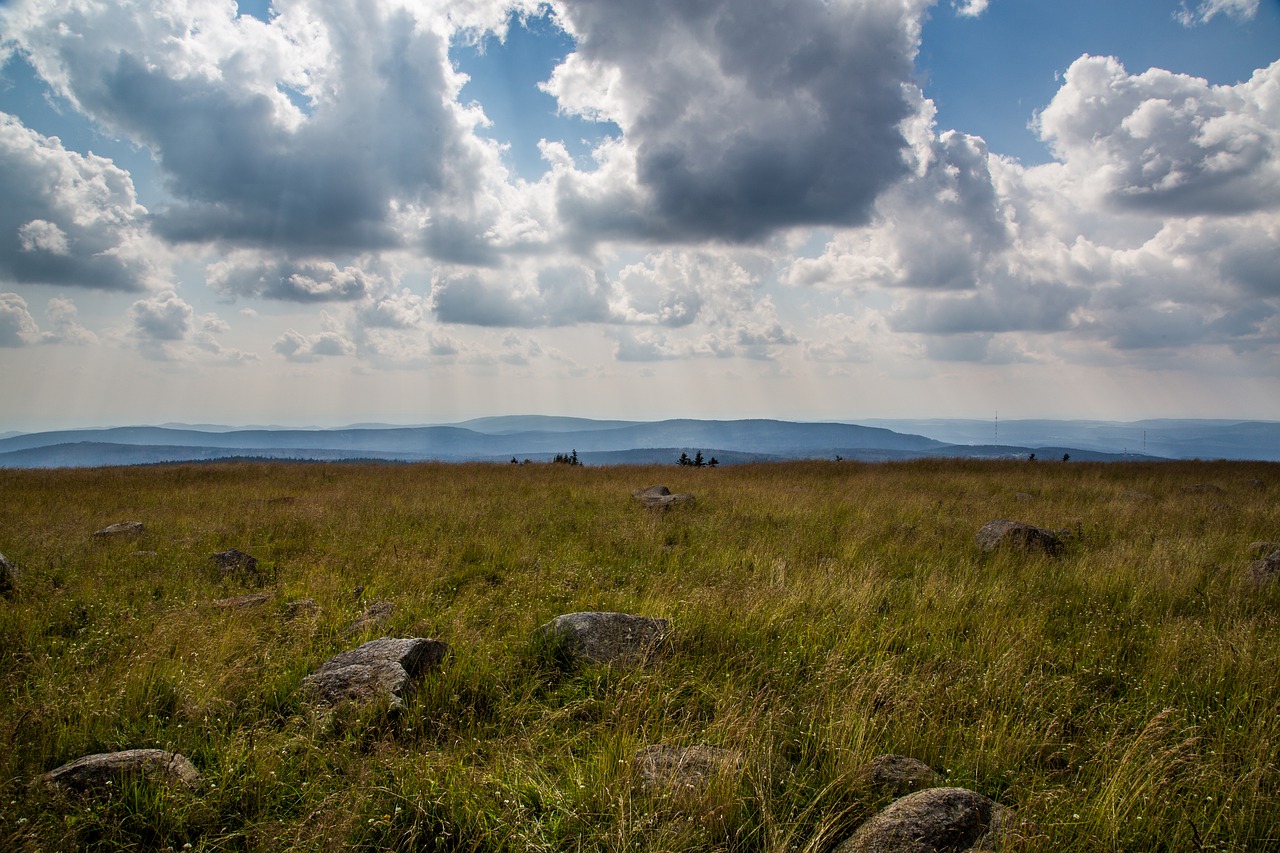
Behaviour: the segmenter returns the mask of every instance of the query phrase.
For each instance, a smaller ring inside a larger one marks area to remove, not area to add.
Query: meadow
[[[859,770],[880,753],[906,754],[1013,809],[1034,827],[1007,850],[1280,850],[1280,582],[1256,589],[1247,575],[1250,542],[1280,539],[1280,464],[919,461],[883,464],[816,461],[712,468],[533,465],[230,463],[0,473],[0,549],[22,572],[16,597],[0,600],[0,849],[22,850],[830,851],[888,801],[860,781]],[[425,678],[398,714],[381,705],[318,715],[299,698],[300,681],[331,655],[378,636],[440,638],[453,648],[448,662]],[[644,667],[566,664],[532,636],[556,615],[589,609],[668,618],[670,637]],[[188,756],[203,776],[197,791],[128,783],[106,797],[69,797],[32,782],[44,772],[85,754],[159,746]],[[684,797],[639,789],[633,759],[638,748],[654,744],[725,746],[745,760],[717,785]],[[978,551],[973,533],[998,517],[1071,531],[1062,557]],[[210,555],[234,547],[258,558],[264,581],[219,575]],[[660,482],[697,500],[662,513],[638,506],[630,491]],[[125,519],[146,524],[138,540],[95,541],[92,531]],[[396,605],[384,625],[348,632],[353,619],[377,600]],[[214,608],[208,602],[265,588],[273,597],[259,607]],[[318,609],[297,614],[289,603],[308,597]]]

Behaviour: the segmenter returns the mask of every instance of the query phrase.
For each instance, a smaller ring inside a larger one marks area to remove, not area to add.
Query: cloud
[[[206,280],[211,289],[226,297],[255,297],[285,301],[306,303],[359,300],[371,294],[382,282],[381,277],[359,266],[340,266],[328,260],[292,260],[263,258],[252,252],[241,252],[230,258],[210,265],[206,271]]]
[[[1175,19],[1185,26],[1192,26],[1208,22],[1219,14],[1223,14],[1241,21],[1250,21],[1255,17],[1259,4],[1259,0],[1202,0],[1193,8],[1188,7],[1187,3],[1183,0],[1178,11],[1174,13]]]
[[[354,355],[357,351],[356,345],[344,332],[339,320],[327,312],[321,312],[322,331],[313,335],[304,335],[292,329],[288,330],[275,341],[272,350],[291,362],[313,362],[325,357],[341,357]]]
[[[1037,119],[1039,133],[1066,168],[1086,188],[1115,207],[1154,214],[1180,216],[1233,214],[1277,207],[1280,202],[1280,62],[1256,71],[1250,79],[1234,86],[1210,86],[1205,80],[1154,69],[1133,76],[1114,58],[1082,56],[1067,70],[1062,87]]]
[[[219,363],[224,364],[245,364],[257,361],[256,355],[225,347],[217,340],[217,336],[230,331],[228,324],[214,314],[208,314],[196,317],[193,307],[172,290],[166,290],[150,298],[135,301],[128,312],[131,325],[130,335],[136,342],[139,352],[146,358],[154,361]]]
[[[78,320],[78,311],[73,301],[67,298],[57,297],[49,300],[46,310],[46,314],[52,326],[52,330],[43,334],[43,338],[46,342],[76,345],[90,345],[98,343],[97,335],[80,324]]]
[[[39,329],[28,310],[27,301],[15,293],[0,293],[0,347],[20,347],[37,343],[40,339]]]
[[[234,4],[156,0],[135,4],[66,4],[30,0],[4,15],[8,35],[47,82],[100,125],[147,146],[154,154],[175,202],[156,214],[153,228],[170,241],[219,241],[239,246],[270,246],[307,254],[335,251],[356,252],[411,245],[440,256],[475,258],[490,212],[476,208],[481,186],[500,163],[497,147],[472,133],[482,114],[458,105],[455,98],[462,81],[448,59],[449,38],[457,26],[493,26],[505,20],[505,4],[479,3],[447,11],[375,0],[353,4],[294,2],[280,5],[269,24],[236,12]],[[401,231],[406,220],[421,223],[420,232]]]
[[[865,223],[877,195],[904,173],[901,121],[911,113],[908,89],[924,2],[884,3],[798,3],[781,0],[721,0],[692,4],[678,0],[641,4],[567,0],[555,8],[578,45],[544,85],[566,113],[615,122],[623,131],[622,141],[606,142],[597,152],[598,168],[582,173],[563,163],[555,171],[558,212],[581,239],[633,238],[680,242],[708,239],[747,242],[792,225]]]
[[[157,254],[147,235],[147,211],[137,202],[130,176],[107,159],[66,150],[57,138],[47,138],[29,129],[14,117],[0,112],[0,225],[0,279],[23,284],[44,284],[115,291],[140,291],[156,283],[160,275],[152,258]]]
[[[536,268],[518,267],[490,272],[476,272],[440,277],[433,286],[431,300],[436,318],[441,322],[483,326],[516,327],[560,326],[609,320],[609,285],[596,272],[581,264],[561,263]]]
[[[982,15],[986,10],[989,5],[989,0],[960,0],[960,2],[952,1],[952,5],[956,10],[958,15],[966,17],[977,17]]]

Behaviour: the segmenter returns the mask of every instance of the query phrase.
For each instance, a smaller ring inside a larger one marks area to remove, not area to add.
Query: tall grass
[[[704,469],[525,465],[335,465],[244,463],[0,474],[0,549],[23,569],[21,595],[0,605],[0,849],[394,850],[828,851],[886,802],[857,772],[877,753],[906,753],[1016,810],[1036,828],[1013,846],[1029,850],[1280,850],[1280,589],[1253,589],[1246,575],[1249,542],[1280,537],[1274,501],[1280,466],[1242,463],[1081,464],[936,461],[877,465],[817,462]],[[400,715],[378,706],[319,716],[299,702],[299,682],[325,658],[379,634],[438,637],[455,649],[444,669],[427,677]],[[547,656],[530,632],[556,615],[579,610],[618,610],[670,619],[673,632],[661,655],[639,670],[567,665]],[[86,753],[155,746],[185,753],[204,776],[194,794],[133,782],[107,798],[67,799],[29,783],[45,771]],[[637,787],[631,757],[651,743],[725,746],[745,756],[740,770],[705,792],[678,796]],[[980,555],[972,535],[994,517],[1072,531],[1065,556]],[[273,584],[267,606],[226,611],[199,605],[246,591],[240,578],[221,579],[209,555],[234,546],[257,557]],[[695,504],[652,513],[631,501],[630,490],[660,482],[698,496]],[[125,518],[144,521],[148,532],[136,542],[95,542],[92,531]],[[350,636],[346,627],[375,599],[398,605],[388,624]],[[287,601],[313,597],[319,612],[286,619]],[[1223,494],[1184,493],[1185,484],[1217,483]]]

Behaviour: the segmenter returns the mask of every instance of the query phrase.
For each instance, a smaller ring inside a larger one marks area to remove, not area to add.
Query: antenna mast
[[[998,409],[995,413],[994,432],[994,436],[996,449],[998,450]]]

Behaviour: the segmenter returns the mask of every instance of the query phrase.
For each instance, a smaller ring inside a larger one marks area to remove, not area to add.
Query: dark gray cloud
[[[755,240],[780,227],[819,224],[853,225],[867,222],[876,196],[905,173],[900,123],[912,110],[905,85],[911,78],[920,3],[799,3],[780,0],[663,0],[643,3],[566,0],[558,7],[578,37],[578,47],[547,85],[564,109],[616,121],[634,158],[635,189],[580,175],[563,177],[558,187],[559,212],[578,233],[598,237],[641,237],[665,241]]]
[[[56,138],[46,138],[23,126],[17,118],[0,112],[0,234],[0,281],[119,291],[142,291],[157,274],[145,247],[145,209],[138,205],[129,175],[104,158],[67,151]]]

